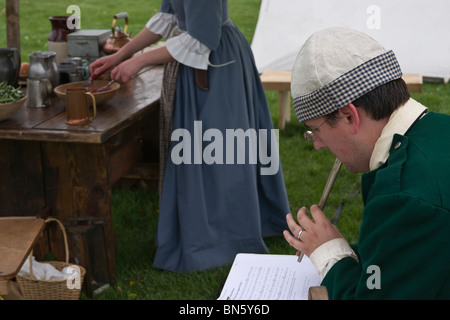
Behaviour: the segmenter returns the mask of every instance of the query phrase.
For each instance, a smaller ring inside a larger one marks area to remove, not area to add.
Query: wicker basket
[[[80,272],[80,288],[70,288],[67,280],[39,280],[34,278],[32,270],[32,254],[30,254],[30,276],[17,275],[16,279],[23,297],[27,300],[79,300],[81,289],[86,271],[83,267],[69,263],[69,254],[67,237],[65,229],[62,223],[58,220],[54,218],[49,218],[44,222],[48,223],[51,222],[56,222],[59,226],[63,233],[65,245],[66,258],[65,262],[61,262],[55,261],[47,262],[60,271],[65,267],[73,265],[74,269],[79,268]]]

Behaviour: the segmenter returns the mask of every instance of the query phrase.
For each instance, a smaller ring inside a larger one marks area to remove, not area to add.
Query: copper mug
[[[75,125],[84,124],[89,122],[93,120],[96,116],[96,103],[94,95],[86,90],[85,88],[78,87],[74,88],[66,88],[66,123],[71,125]],[[91,114],[89,106],[90,108],[89,98],[92,99],[93,110]]]

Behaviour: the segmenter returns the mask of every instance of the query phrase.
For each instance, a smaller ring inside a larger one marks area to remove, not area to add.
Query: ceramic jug
[[[29,54],[30,61],[29,72],[28,78],[33,79],[47,79],[51,82],[52,88],[54,88],[59,85],[59,73],[55,57],[57,53],[49,51],[45,52],[38,51],[34,53]]]
[[[49,19],[51,23],[52,28],[49,35],[47,44],[48,50],[56,53],[56,60],[57,64],[62,63],[65,61],[69,54],[68,51],[67,35],[75,31],[75,28],[69,29],[67,22],[70,17],[68,16],[50,16]]]
[[[17,87],[19,77],[21,62],[20,52],[15,48],[0,48],[0,82],[7,81],[8,84],[12,86]]]

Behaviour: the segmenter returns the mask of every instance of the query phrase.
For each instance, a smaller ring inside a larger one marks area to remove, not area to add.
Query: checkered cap
[[[344,52],[347,47],[340,43],[335,58],[329,52],[326,62],[321,61],[317,49],[317,43],[314,44],[315,50],[303,55],[310,56],[312,67],[308,66],[294,67],[292,80],[293,106],[298,119],[301,123],[333,112],[344,106],[377,87],[390,81],[400,78],[402,73],[394,53],[390,51],[386,51],[372,39],[358,32],[356,39],[353,33],[350,39],[354,40],[356,48],[350,48],[351,55]],[[341,68],[333,70],[334,66],[339,64],[341,59],[346,68],[354,67],[348,71],[343,73]],[[324,85],[322,83],[328,78],[335,78]],[[315,74],[321,72],[330,72],[324,76]],[[354,52],[364,45],[361,50],[365,50],[368,52]],[[304,76],[301,71],[309,74]],[[324,46],[331,46],[328,42]],[[343,74],[336,77],[339,72]],[[305,94],[309,90],[313,90]]]

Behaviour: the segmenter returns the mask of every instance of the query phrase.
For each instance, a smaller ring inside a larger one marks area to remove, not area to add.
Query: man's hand
[[[336,228],[327,218],[322,211],[317,205],[313,205],[311,208],[312,221],[306,214],[306,208],[304,207],[299,210],[297,216],[298,225],[290,212],[287,216],[287,223],[290,230],[294,236],[292,236],[290,232],[286,230],[283,233],[286,240],[291,246],[298,250],[297,254],[302,252],[308,256],[317,248],[324,243],[330,240],[343,237]],[[299,238],[297,238],[300,232],[302,231]]]

